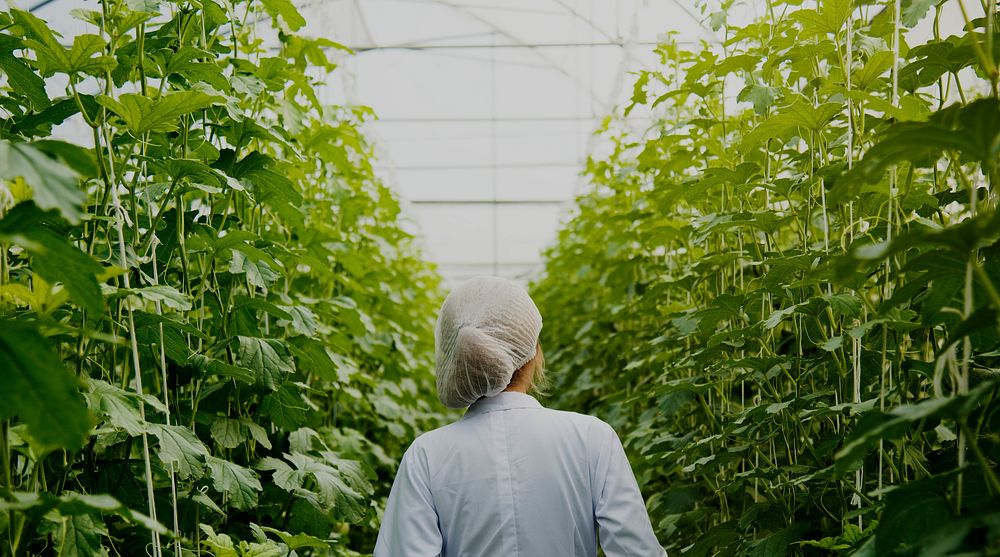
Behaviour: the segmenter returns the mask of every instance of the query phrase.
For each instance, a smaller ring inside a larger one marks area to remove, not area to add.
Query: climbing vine
[[[681,555],[915,555],[996,554],[1000,549],[1000,400],[1000,294],[1000,214],[997,210],[1000,144],[995,3],[824,0],[767,2],[764,17],[743,26],[726,22],[732,1],[704,10],[722,40],[690,50],[668,41],[657,47],[659,68],[637,73],[632,100],[599,130],[612,147],[609,156],[590,159],[585,174],[593,184],[547,256],[546,272],[532,287],[547,322],[542,338],[555,380],[555,403],[572,410],[587,409],[612,422],[622,433],[663,544]],[[942,12],[957,7],[965,25],[951,36],[942,31]],[[639,130],[629,114],[649,115],[654,124]],[[922,22],[931,36],[907,32]]]
[[[331,54],[343,46],[294,34],[306,22],[289,0],[144,2],[101,0],[96,10],[77,11],[83,33],[65,40],[29,11],[0,11],[0,389],[0,555],[347,555],[371,549],[381,504],[400,453],[416,434],[439,423],[430,380],[433,314],[438,302],[438,278],[401,227],[396,197],[373,175],[371,150],[359,128],[369,114],[364,108],[323,105],[315,87],[336,68]],[[68,142],[59,125],[75,122],[85,133]],[[257,35],[272,30],[274,47]]]

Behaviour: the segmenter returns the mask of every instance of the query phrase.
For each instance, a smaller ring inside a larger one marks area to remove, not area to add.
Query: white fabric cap
[[[451,408],[467,407],[480,398],[495,396],[508,386],[515,371],[534,357],[542,322],[541,314],[524,288],[506,279],[495,277],[475,277],[462,284],[451,292],[442,305],[435,330],[437,390],[441,402]]]

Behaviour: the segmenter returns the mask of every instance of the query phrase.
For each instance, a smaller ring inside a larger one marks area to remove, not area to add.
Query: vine
[[[668,41],[658,46],[659,68],[638,73],[631,102],[599,130],[615,148],[608,157],[588,161],[586,173],[593,185],[547,255],[546,272],[532,287],[547,322],[542,341],[557,378],[555,404],[597,413],[622,431],[662,542],[682,555],[903,555],[994,554],[1000,547],[998,516],[1000,302],[995,295],[1000,269],[1000,215],[997,211],[1000,117],[996,89],[995,2],[982,3],[988,18],[966,13],[964,32],[941,38],[941,2],[822,0],[816,4],[770,1],[764,18],[739,27],[725,21],[731,1],[706,12],[726,39],[725,49],[708,44],[688,51]],[[910,47],[908,32],[933,13],[934,39]],[[655,124],[635,133],[621,116],[648,114]],[[725,92],[742,84],[734,99]]]
[[[399,202],[373,173],[371,149],[361,131],[368,109],[321,104],[316,87],[336,67],[331,54],[344,46],[295,34],[306,22],[288,0],[139,2],[102,0],[97,10],[77,13],[88,29],[67,43],[32,13],[11,8],[0,16],[0,387],[19,396],[0,396],[0,556],[31,555],[53,550],[60,555],[351,555],[369,549],[398,457],[414,435],[441,423],[431,397],[432,321],[438,302],[438,278],[401,227]],[[75,120],[88,128],[89,145],[56,139],[55,127]],[[278,47],[272,50],[257,36],[269,24]],[[64,95],[49,96],[63,84]]]

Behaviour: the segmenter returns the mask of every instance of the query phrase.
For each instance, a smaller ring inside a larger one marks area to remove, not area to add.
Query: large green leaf
[[[33,47],[37,58],[36,62],[43,76],[48,76],[58,73],[72,74],[81,73],[91,75],[102,75],[106,72],[113,70],[117,63],[114,57],[99,54],[106,48],[105,40],[98,35],[88,34],[74,36],[73,42],[70,48],[54,48],[40,43],[28,44]]]
[[[230,378],[253,386],[258,381],[258,375],[252,370],[242,366],[228,364],[222,361],[208,357],[202,354],[192,354],[189,361],[195,366],[203,371],[207,375],[215,375]]]
[[[6,419],[16,415],[26,423],[32,436],[45,445],[75,449],[82,447],[93,422],[80,393],[78,381],[51,350],[49,343],[34,327],[19,321],[0,320],[0,387],[9,395],[0,397],[0,418]]]
[[[50,106],[51,102],[45,90],[44,80],[40,77],[19,57],[14,56],[13,50],[23,48],[23,42],[9,35],[0,35],[0,72],[6,74],[9,86],[14,92],[24,95],[29,101],[35,110],[42,110]]]
[[[159,440],[157,455],[164,464],[172,464],[179,477],[183,479],[198,479],[205,475],[205,461],[209,456],[208,450],[193,431],[186,427],[178,425],[150,424],[150,430]]]
[[[115,58],[105,55],[97,55],[105,49],[106,43],[100,36],[91,34],[81,34],[74,37],[72,45],[68,48],[62,46],[53,33],[44,22],[29,12],[18,10],[12,10],[15,22],[24,27],[27,39],[25,43],[35,54],[37,64],[42,75],[46,78],[56,73],[73,74],[82,73],[92,75],[100,75],[114,68],[116,64]]]
[[[262,0],[263,7],[268,14],[276,20],[281,20],[287,28],[293,31],[297,30],[305,25],[306,21],[295,6],[291,0]]]
[[[267,261],[274,261],[263,252],[246,244],[236,244],[232,249],[232,258],[229,265],[229,272],[236,274],[245,274],[248,282],[252,285],[266,290],[268,286],[275,282],[281,276]]]
[[[19,511],[36,517],[49,516],[54,512],[59,517],[68,517],[95,514],[106,516],[118,516],[131,523],[140,525],[148,530],[163,534],[169,532],[163,525],[140,512],[131,509],[112,496],[104,494],[83,494],[66,490],[60,497],[49,493],[6,491],[0,494],[0,511]]]
[[[911,404],[898,406],[886,413],[874,411],[861,418],[840,450],[836,453],[836,468],[841,473],[848,471],[858,460],[862,458],[882,439],[891,439],[903,435],[912,424],[933,416],[960,417],[966,416],[976,402],[985,396],[995,392],[997,383],[987,381],[982,383],[965,395],[927,399]]]
[[[137,436],[148,431],[148,425],[140,413],[140,406],[142,402],[137,395],[98,379],[90,379],[90,390],[87,396],[90,408],[103,417],[107,423],[113,427],[122,429],[130,435]]]
[[[72,223],[78,222],[82,214],[80,208],[85,196],[83,191],[78,185],[78,177],[74,172],[59,162],[48,157],[31,145],[23,143],[11,143],[0,139],[0,180],[11,180],[21,177],[32,189],[32,197],[36,204],[43,209],[57,209],[64,218]]]
[[[832,119],[842,111],[842,107],[835,103],[826,103],[815,107],[803,101],[796,101],[765,120],[744,137],[740,147],[745,150],[755,148],[775,138],[786,140],[796,133],[809,140],[809,133],[819,132]]]
[[[801,24],[804,35],[837,35],[851,13],[851,9],[853,4],[851,0],[826,0],[821,3],[819,10],[801,9],[792,12],[791,17]]]
[[[63,235],[57,232],[55,219],[41,211],[30,201],[16,205],[0,222],[0,240],[18,245],[26,249],[33,256],[34,272],[51,283],[61,283],[76,303],[98,315],[103,311],[104,301],[97,278],[105,269],[87,254],[69,244]]]
[[[253,508],[257,503],[258,492],[263,490],[256,473],[251,470],[224,459],[208,456],[207,462],[211,475],[213,488],[226,496],[228,503],[235,508],[244,510]]]
[[[313,455],[292,452],[284,454],[284,461],[269,456],[261,460],[257,467],[262,470],[272,471],[275,484],[291,494],[305,498],[309,503],[325,513],[334,521],[357,522],[365,516],[365,499],[373,490],[363,465],[358,462],[341,459],[332,453],[324,452]]]
[[[176,128],[180,117],[195,111],[207,108],[220,101],[220,97],[214,96],[198,91],[180,91],[154,99],[131,93],[125,93],[116,98],[101,95],[96,98],[99,103],[119,116],[134,135],[139,135],[153,131],[170,131]]]
[[[207,547],[211,551],[215,557],[239,557],[242,555],[236,551],[236,547],[230,536],[223,534],[217,534],[211,526],[204,524],[200,524],[199,527],[205,535],[201,542],[203,546]]]
[[[59,159],[85,179],[97,177],[99,173],[94,151],[68,142],[50,139],[33,141],[32,146],[50,155]]]
[[[1000,154],[1000,101],[993,99],[982,99],[965,106],[955,105],[936,113],[927,122],[902,122],[894,124],[881,135],[879,140],[856,166],[841,179],[830,193],[830,200],[839,203],[857,195],[863,184],[877,181],[891,165],[905,162],[926,167],[942,155],[953,152],[995,168]]]
[[[272,391],[278,388],[295,369],[295,364],[284,341],[273,339],[238,336],[237,341],[237,360],[240,365],[253,371],[257,379],[257,383],[266,389]]]
[[[949,478],[933,477],[919,480],[897,487],[888,493],[885,498],[885,507],[876,531],[876,555],[888,555],[903,545],[919,547],[918,543],[932,533],[939,530],[953,515],[952,506],[948,498],[949,488]]]
[[[294,550],[302,548],[330,548],[331,542],[307,534],[299,533],[293,535],[283,531],[268,527],[262,527],[262,530],[277,535],[290,550]]]
[[[165,307],[176,310],[185,311],[192,309],[192,304],[189,297],[172,286],[166,285],[154,285],[145,287],[128,289],[117,289],[118,294],[131,294],[150,302],[159,302]]]
[[[271,449],[271,444],[265,429],[248,418],[234,418],[216,417],[212,422],[211,431],[212,436],[220,446],[227,449],[236,447],[250,439],[260,444],[266,449]]]
[[[38,112],[31,113],[15,118],[10,119],[12,131],[22,136],[27,137],[45,136],[50,134],[53,126],[60,124],[70,117],[79,112],[79,107],[74,99],[64,98],[55,102]],[[80,95],[81,100],[88,113],[96,113],[99,107],[90,95]],[[96,164],[93,164],[94,171],[91,175],[96,174]]]
[[[303,425],[306,421],[309,408],[303,399],[299,389],[293,384],[286,382],[275,391],[265,396],[262,401],[261,406],[262,412],[269,417],[276,427],[288,431],[293,430]]]
[[[101,537],[108,537],[108,530],[98,515],[88,514],[77,514],[66,516],[59,516],[51,521],[47,529],[53,536],[56,557],[105,557],[108,553],[102,548]]]

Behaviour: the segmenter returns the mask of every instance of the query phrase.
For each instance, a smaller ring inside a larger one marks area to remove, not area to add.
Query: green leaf
[[[270,450],[272,446],[266,430],[254,421],[248,419],[244,419],[243,422],[246,426],[249,433],[252,439],[261,445],[266,449]]]
[[[852,75],[853,84],[857,89],[867,90],[871,87],[875,80],[891,68],[894,54],[890,51],[880,51],[871,55],[863,67]]]
[[[820,10],[800,9],[792,12],[791,18],[800,23],[804,36],[821,35],[837,35],[850,14],[853,5],[852,0],[825,0],[820,5]]]
[[[262,470],[274,471],[273,477],[275,484],[292,494],[304,497],[315,507],[327,514],[335,521],[359,522],[366,515],[367,497],[374,492],[363,465],[359,462],[341,459],[329,452],[323,452],[317,456],[293,452],[284,454],[284,461],[269,457],[261,460],[257,467]],[[307,479],[312,479],[314,488],[307,487]]]
[[[119,292],[137,295],[141,298],[150,302],[159,302],[171,309],[182,311],[186,311],[191,310],[192,304],[189,297],[172,286],[164,285],[155,285],[140,288],[124,289],[119,289]]]
[[[44,21],[28,11],[16,9],[11,9],[10,13],[13,23],[21,27],[25,38],[39,43],[43,45],[47,48],[61,48],[61,45],[57,39],[55,34]]]
[[[271,207],[278,215],[292,223],[301,223],[302,215],[299,208],[303,200],[301,195],[295,188],[293,182],[278,172],[270,169],[258,169],[243,175],[252,185],[252,191],[258,201]]]
[[[276,390],[295,369],[294,361],[288,351],[287,345],[282,340],[238,336],[237,359],[240,365],[254,372],[257,383],[271,391]]]
[[[98,379],[90,379],[90,390],[87,396],[90,408],[100,415],[104,416],[107,422],[112,426],[123,430],[132,436],[138,436],[148,431],[147,424],[140,413],[140,406],[141,402],[135,394],[125,391],[118,387]]]
[[[284,383],[275,391],[265,396],[262,402],[261,409],[263,413],[269,417],[276,427],[289,431],[296,429],[306,422],[307,413],[309,409],[297,388],[289,383]]]
[[[170,131],[176,128],[180,118],[189,113],[209,107],[220,102],[221,98],[197,91],[179,91],[154,100],[144,96],[130,93],[123,94],[117,99],[102,95],[97,96],[96,101],[120,117],[132,133],[137,136],[152,131]]]
[[[840,293],[838,294],[832,294],[824,295],[823,298],[828,302],[835,317],[848,318],[856,317],[860,314],[862,307],[862,302],[857,296],[847,293]]]
[[[321,342],[307,336],[297,336],[290,339],[290,350],[299,362],[297,368],[306,373],[314,374],[319,378],[330,382],[346,384],[350,382],[351,376],[358,372],[358,363],[349,357],[330,350]]]
[[[50,519],[50,523],[44,530],[51,532],[55,547],[55,555],[59,557],[106,557],[107,553],[102,547],[101,538],[109,535],[103,520],[95,519],[95,515],[89,514],[77,514],[68,516],[58,516],[55,520]]]
[[[935,416],[944,416],[953,417],[967,414],[975,402],[996,389],[998,383],[986,381],[970,391],[968,395],[925,399],[916,403],[898,406],[886,413],[874,412],[863,415],[851,432],[844,445],[836,454],[836,468],[839,473],[844,473],[875,446],[879,440],[896,438],[904,434],[912,423]]]
[[[98,176],[98,169],[93,150],[84,148],[74,144],[57,140],[47,139],[33,142],[32,146],[52,156],[60,159],[83,178],[92,178]]]
[[[42,75],[46,77],[59,73],[74,75],[80,73],[89,75],[98,76],[114,69],[117,64],[115,58],[105,55],[95,56],[104,50],[106,43],[100,36],[91,34],[82,34],[74,37],[72,46],[68,49],[58,45],[30,40],[26,42],[34,51],[37,58],[36,62]]]
[[[116,64],[116,59],[106,55],[94,56],[103,50],[106,45],[101,36],[90,34],[82,34],[75,36],[71,48],[64,48],[55,35],[43,21],[29,12],[15,9],[10,11],[14,17],[14,21],[24,29],[26,38],[25,43],[34,52],[39,69],[45,78],[56,73],[99,75],[114,68]]]
[[[303,548],[330,548],[331,542],[303,533],[291,534],[274,528],[263,526],[261,530],[277,535],[288,548],[292,551]]]
[[[245,273],[248,281],[252,285],[266,290],[268,286],[282,276],[274,270],[269,262],[274,260],[258,249],[243,243],[238,243],[231,248],[232,258],[229,265],[229,272],[236,274]]]
[[[736,521],[730,521],[715,526],[709,529],[704,533],[698,537],[698,541],[691,546],[684,555],[694,557],[704,557],[717,554],[711,550],[716,547],[724,547],[731,542],[740,538],[739,532],[735,529]]]
[[[240,420],[222,417],[217,417],[213,419],[210,430],[212,437],[222,448],[229,449],[235,448],[248,439],[246,429]]]
[[[790,306],[774,311],[763,323],[765,328],[769,330],[777,327],[786,317],[793,315],[800,304]]]
[[[635,106],[646,104],[648,99],[646,87],[647,87],[651,72],[640,72],[638,77],[633,85],[633,93],[631,99],[631,101],[624,111],[624,116],[627,118]]]
[[[780,95],[780,89],[775,87],[755,84],[746,87],[739,93],[737,100],[745,102],[751,102],[756,113],[762,115],[766,114],[767,110]]]
[[[927,122],[899,122],[887,129],[856,166],[842,177],[830,192],[829,199],[834,202],[841,202],[858,195],[863,184],[877,182],[891,165],[906,161],[919,166],[930,165],[945,152],[954,151],[977,160],[987,167],[996,167],[1000,146],[1000,99],[981,99],[965,106],[955,105],[936,113]]]
[[[292,305],[288,306],[279,306],[291,316],[287,319],[279,319],[278,324],[282,326],[290,326],[291,330],[298,335],[313,336],[316,332],[318,319],[315,313],[309,307],[302,305]]]
[[[145,515],[129,508],[113,497],[105,494],[95,495],[81,494],[68,490],[58,497],[48,493],[7,491],[0,496],[0,510],[28,511],[36,515],[43,515],[54,510],[60,516],[66,517],[93,514],[118,516],[131,523],[138,524],[149,530],[165,535],[168,531],[164,526]]]
[[[296,31],[306,24],[305,18],[301,15],[291,0],[262,0],[263,7],[270,17],[277,21],[280,20],[291,31]]]
[[[186,335],[190,335],[191,338],[205,338],[204,334],[189,325],[183,324],[164,316],[139,311],[135,311],[134,315],[136,339],[140,346],[147,346],[159,353],[159,347],[162,346],[168,359],[173,362],[180,365],[187,365],[192,357],[192,353],[188,345]]]
[[[82,215],[80,208],[84,200],[85,194],[78,186],[78,177],[74,172],[59,162],[48,157],[32,146],[24,143],[12,143],[0,140],[0,180],[13,180],[20,177],[32,188],[32,198],[36,204],[43,209],[56,209],[68,222],[77,223]]]
[[[160,424],[150,424],[150,432],[158,438],[159,442],[157,453],[160,460],[165,464],[172,464],[179,477],[184,480],[191,479],[198,479],[204,476],[205,470],[204,460],[210,456],[208,450],[193,431],[184,426]]]
[[[205,535],[201,542],[201,544],[211,550],[215,557],[240,557],[236,550],[232,540],[227,534],[216,534],[214,530],[211,526],[204,524],[199,524],[200,528]]]
[[[741,150],[746,151],[756,148],[765,142],[775,138],[788,139],[794,134],[799,134],[808,140],[809,136],[807,132],[819,132],[831,120],[844,109],[839,103],[825,103],[815,107],[803,101],[797,101],[782,109],[762,122],[750,132],[745,135],[740,146]]]
[[[0,39],[0,72],[6,74],[9,87],[15,92],[24,95],[35,110],[43,110],[51,105],[51,101],[46,93],[44,80],[40,77],[23,61],[19,58],[14,56],[11,50],[23,45]]]
[[[32,327],[17,321],[0,320],[0,383],[7,393],[16,393],[16,396],[0,396],[0,418],[6,419],[17,415],[28,425],[31,435],[40,442],[48,446],[75,449],[82,448],[93,421],[84,404],[77,380],[50,349],[49,342]]]
[[[796,524],[785,529],[780,530],[765,537],[751,543],[749,549],[746,554],[749,557],[783,557],[789,554],[788,547],[792,542],[799,540],[804,533],[809,530],[805,524]]]
[[[259,425],[248,418],[242,418],[234,419],[222,417],[217,417],[212,421],[211,432],[212,436],[222,448],[234,448],[250,438],[259,443],[267,449],[271,449],[271,444],[266,431]]]
[[[932,477],[909,482],[895,488],[885,496],[885,506],[876,531],[876,555],[890,555],[902,545],[920,546],[919,542],[953,517],[952,506],[948,497],[948,478]]]
[[[193,354],[190,358],[191,363],[207,374],[226,377],[251,385],[256,384],[258,379],[254,371],[245,367],[233,365],[208,357],[202,354]]]
[[[212,484],[215,489],[226,496],[228,503],[235,508],[243,510],[253,508],[257,503],[257,493],[263,490],[255,472],[249,469],[223,459],[207,456],[207,463],[211,472]]]
[[[910,0],[904,3],[904,8],[901,14],[901,22],[908,28],[912,28],[918,24],[925,16],[930,7],[941,1],[939,0]]]
[[[73,99],[63,99],[55,102],[40,112],[32,113],[16,118],[11,119],[12,131],[25,137],[46,136],[50,134],[53,126],[61,123],[79,112],[79,107]],[[96,112],[99,107],[90,95],[81,95],[82,104],[87,108],[88,113]],[[96,163],[94,167],[96,174]]]
[[[57,232],[53,218],[41,211],[32,202],[23,202],[14,207],[0,222],[0,240],[21,246],[33,256],[33,271],[50,283],[61,283],[76,303],[97,315],[103,313],[104,301],[97,278],[105,269],[87,254],[68,243],[64,233]]]

